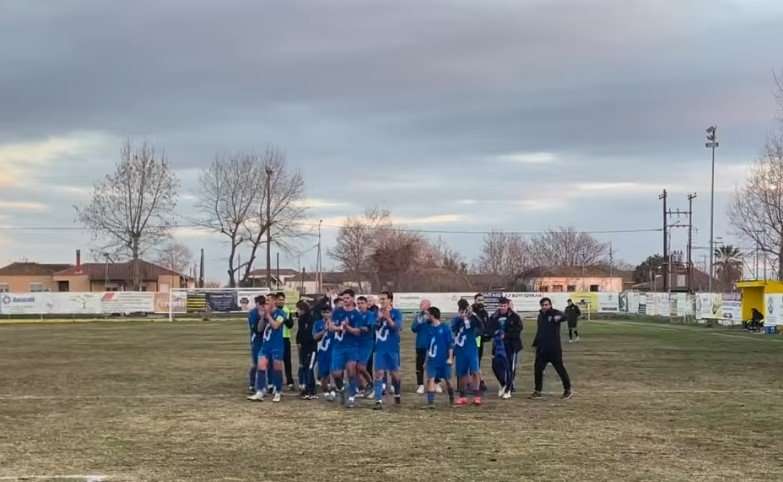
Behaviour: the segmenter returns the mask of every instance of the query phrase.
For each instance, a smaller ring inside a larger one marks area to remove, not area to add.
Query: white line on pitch
[[[58,475],[54,474],[52,475],[31,475],[9,476],[0,476],[0,480],[22,481],[27,480],[49,480],[53,479],[78,480],[83,480],[86,482],[101,482],[109,479],[104,475],[83,475],[79,474],[75,475]]]

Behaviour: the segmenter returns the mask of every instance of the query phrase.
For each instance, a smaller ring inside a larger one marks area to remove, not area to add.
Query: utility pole
[[[319,220],[318,229],[317,257],[316,262],[316,268],[317,272],[316,277],[316,283],[317,291],[320,295],[322,292],[322,257],[321,240],[322,242],[321,233],[321,227],[324,220]]]
[[[609,268],[610,274],[609,272],[610,277],[613,277],[613,244],[611,240],[609,243]]]
[[[717,138],[717,126],[712,125],[706,129],[707,134],[705,147],[712,149],[712,164],[711,187],[710,214],[710,234],[709,287],[709,291],[712,292],[713,278],[714,252],[713,254],[714,238],[714,196],[715,174],[715,150],[719,145]]]
[[[663,291],[668,291],[668,273],[669,269],[668,262],[669,264],[668,245],[668,233],[667,210],[667,192],[664,188],[663,193],[659,195],[659,200],[663,200],[663,255],[664,263],[662,272],[663,278]]]
[[[280,289],[280,257],[279,250],[276,254],[276,278],[277,288]]]
[[[271,218],[271,180],[273,172],[271,167],[267,166],[265,170],[266,176],[266,191],[267,196],[266,205],[266,272],[267,286],[271,291],[271,225],[272,227]]]
[[[198,287],[203,289],[204,285],[204,250],[205,249],[201,248],[200,255],[200,263],[199,270]]]
[[[692,259],[693,237],[693,201],[697,196],[696,192],[688,195],[689,206],[688,213],[688,235],[687,258],[687,263],[688,289],[689,293],[694,293],[693,280],[693,263]]]
[[[665,257],[668,269],[664,274],[664,291],[672,292],[676,273],[675,266],[682,266],[682,252],[680,251],[676,264],[673,257],[670,253],[671,243],[672,228],[688,228],[688,233],[686,279],[687,290],[691,291],[692,257],[692,201],[696,194],[688,195],[689,207],[687,211],[680,210],[664,209],[664,229],[665,237],[664,241]],[[661,197],[664,201],[664,206],[667,206],[667,194],[665,190]],[[681,216],[687,216],[688,221],[686,225],[680,222]],[[676,221],[672,223],[669,222],[669,218],[676,216]]]

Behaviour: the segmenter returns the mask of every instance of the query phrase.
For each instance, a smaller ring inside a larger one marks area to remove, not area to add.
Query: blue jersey
[[[400,330],[403,320],[402,313],[394,307],[390,311],[390,315],[395,325],[392,329],[384,318],[383,322],[379,319],[383,316],[379,313],[376,323],[375,337],[376,341],[376,353],[399,353],[400,349]]]
[[[283,323],[286,319],[286,315],[284,311],[280,309],[275,309],[272,314],[272,318],[277,322],[281,323],[277,329],[272,328],[271,323],[267,323],[266,327],[265,327],[263,336],[264,348],[266,350],[283,350]]]
[[[317,351],[323,353],[327,353],[331,351],[332,345],[332,333],[326,331],[323,336],[318,342],[317,347]],[[321,318],[316,320],[313,326],[312,332],[313,336],[326,330],[326,324],[325,319]]]
[[[415,345],[417,350],[425,350],[429,348],[430,335],[429,331],[431,327],[424,312],[421,312],[415,316],[412,322],[411,329],[412,332],[416,333],[416,340]]]
[[[453,338],[451,328],[442,323],[437,326],[431,326],[428,332],[429,338],[429,344],[427,354],[427,365],[440,366],[446,365],[449,357],[449,351],[453,346]]]
[[[362,333],[359,337],[359,346],[373,346],[375,335],[374,331],[377,324],[377,314],[369,310],[365,312],[358,312],[361,319],[360,328],[367,328],[367,331]]]
[[[361,317],[357,309],[347,310],[341,308],[334,311],[333,316],[333,321],[336,326],[340,325],[345,321],[350,326],[358,329],[361,322]],[[333,333],[334,341],[335,350],[350,349],[358,346],[359,336],[347,332],[337,331]]]
[[[462,316],[457,316],[452,320],[451,327],[454,337],[455,353],[461,355],[470,355],[478,353],[478,347],[475,341],[476,337],[480,335],[479,328],[479,323],[475,316],[470,316],[467,321]]]
[[[248,324],[251,343],[261,342],[261,338],[257,331],[258,324],[261,320],[261,317],[256,308],[254,308],[248,312]]]

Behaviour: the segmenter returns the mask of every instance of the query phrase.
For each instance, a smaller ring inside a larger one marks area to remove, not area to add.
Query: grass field
[[[565,361],[574,382],[575,398],[564,403],[557,398],[562,387],[550,366],[545,377],[545,401],[524,400],[532,387],[532,357],[526,349],[518,378],[521,394],[509,402],[491,396],[483,408],[448,408],[442,398],[437,411],[422,410],[423,398],[415,395],[412,339],[408,332],[403,340],[404,398],[402,407],[374,413],[367,402],[352,412],[323,401],[307,402],[287,397],[279,404],[246,402],[244,396],[248,338],[243,320],[218,322],[47,324],[0,325],[0,481],[33,476],[100,475],[106,480],[531,480],[783,480],[783,338],[752,335],[727,330],[616,321],[584,323],[582,344],[566,345]],[[525,347],[529,348],[534,323],[526,322]]]

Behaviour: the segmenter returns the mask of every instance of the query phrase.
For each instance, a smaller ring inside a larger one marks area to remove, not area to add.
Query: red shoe
[[[464,406],[468,405],[468,401],[465,397],[462,397],[458,398],[455,404],[455,406]]]
[[[481,397],[476,397],[475,399],[474,397],[473,404],[476,406],[481,406],[482,402],[481,401]]]

